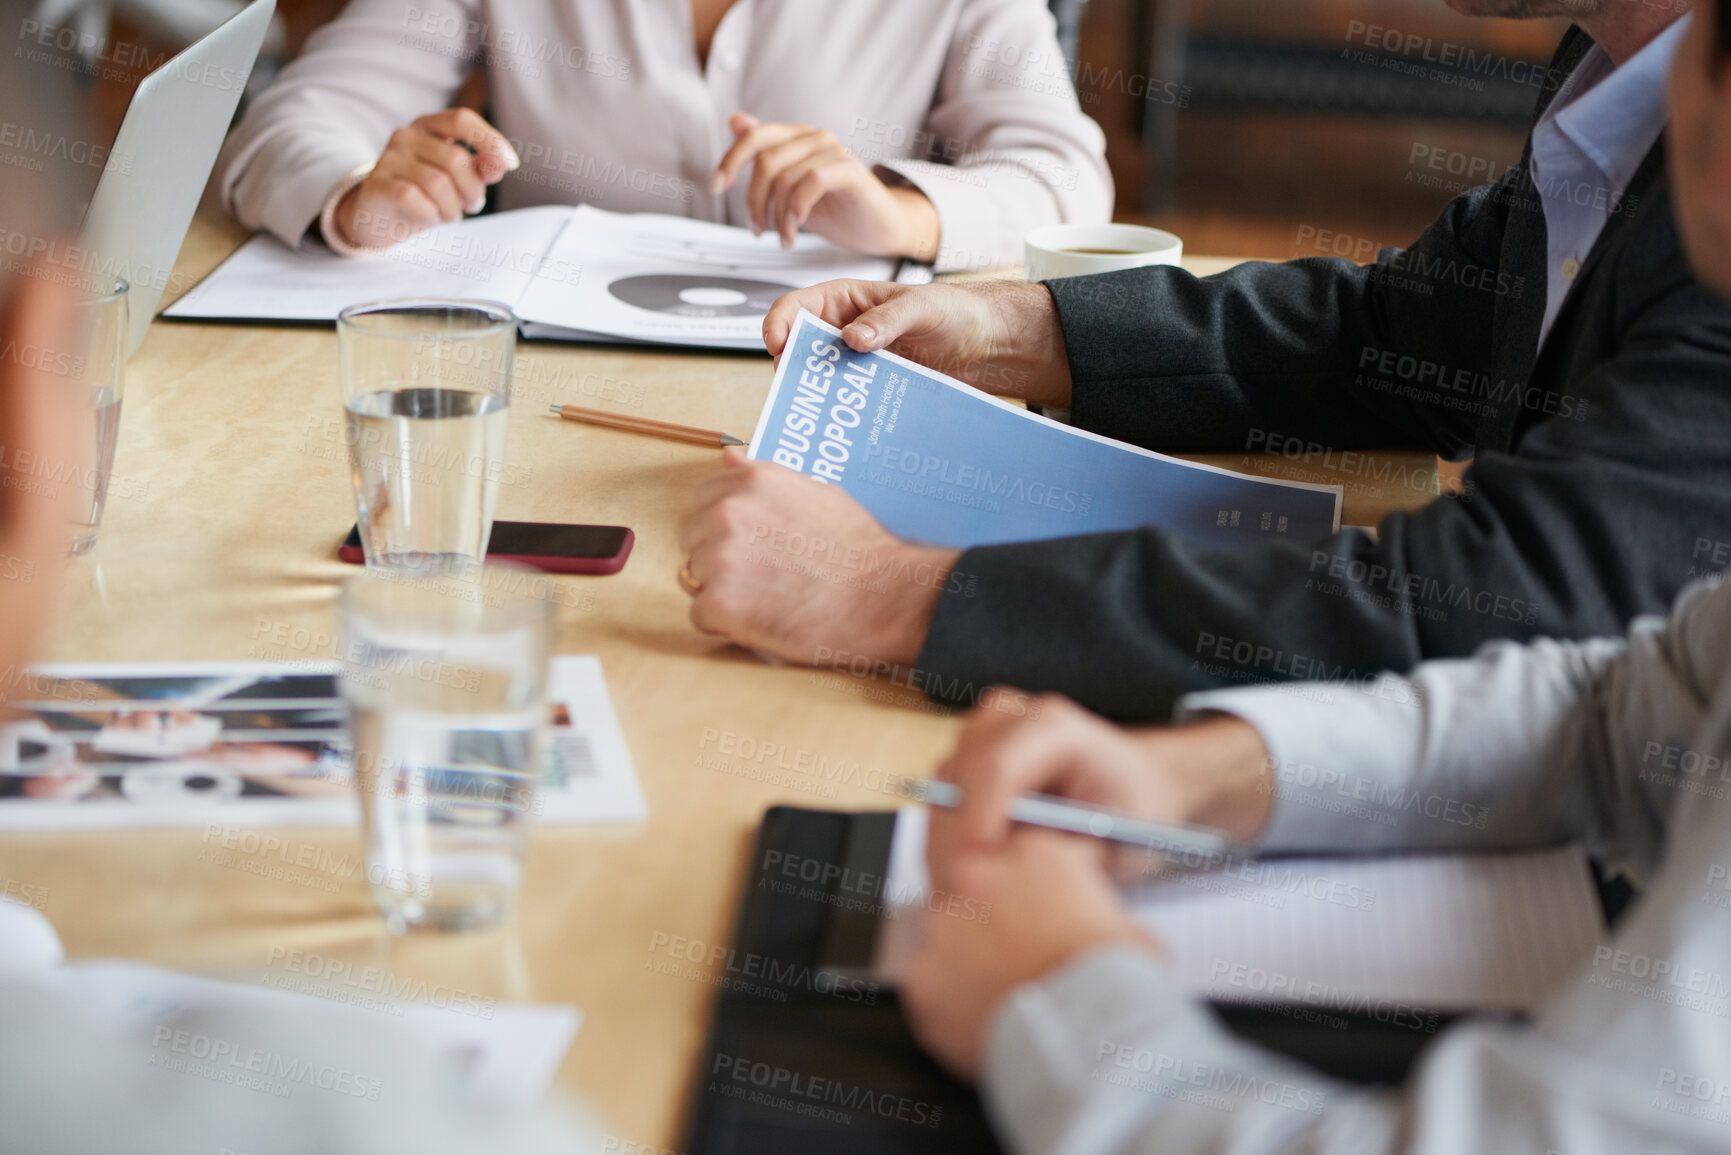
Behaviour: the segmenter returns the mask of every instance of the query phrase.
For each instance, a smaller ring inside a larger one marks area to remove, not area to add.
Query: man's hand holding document
[[[1309,545],[1338,529],[1341,488],[1264,480],[1182,461],[1059,424],[888,351],[857,353],[827,324],[801,309],[785,336],[773,384],[747,453],[726,451],[723,471],[700,486],[680,542],[688,558],[679,577],[693,600],[693,624],[774,658],[823,666],[854,663],[885,672],[917,662],[941,595],[974,598],[977,577],[955,571],[962,549],[1155,526],[1177,529],[1222,547],[1264,541]]]
[[[1048,420],[891,352],[855,353],[836,329],[802,309],[791,331],[749,449],[751,459],[774,462],[850,494],[890,532],[904,538],[957,548],[1074,536],[1154,525],[1179,530],[1226,545],[1271,539],[1305,543],[1323,539],[1338,529],[1341,487],[1260,479],[1169,457]]]

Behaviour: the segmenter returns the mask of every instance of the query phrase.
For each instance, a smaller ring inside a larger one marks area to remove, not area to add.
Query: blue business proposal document
[[[958,548],[1159,526],[1227,546],[1261,540],[1316,541],[1338,530],[1341,487],[1260,479],[1169,457],[1047,420],[891,353],[857,354],[834,328],[802,310],[796,321],[748,452],[844,489],[897,536]]]

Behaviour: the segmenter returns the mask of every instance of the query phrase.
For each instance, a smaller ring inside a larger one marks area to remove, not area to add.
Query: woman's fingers
[[[756,158],[759,153],[812,130],[810,126],[780,123],[774,124],[761,124],[750,118],[736,117],[734,126],[737,132],[736,139],[717,167],[711,183],[711,191],[718,194],[725,191],[736,181],[741,171]],[[742,131],[737,131],[748,119],[751,124]]]
[[[454,108],[431,113],[395,131],[368,177],[337,207],[336,228],[349,243],[365,248],[387,248],[438,222],[454,222],[485,207],[485,189],[520,164],[508,140],[470,108]]]
[[[519,158],[507,138],[471,108],[452,108],[424,116],[414,121],[414,127],[447,141],[460,142],[473,148],[472,161],[476,175],[485,184],[495,183],[507,173],[520,167]]]
[[[459,144],[424,133],[416,133],[408,148],[415,159],[439,169],[449,177],[465,212],[476,213],[484,207],[486,184],[476,172],[470,154]]]
[[[436,165],[412,157],[406,159],[404,176],[418,187],[435,206],[440,220],[448,223],[460,220],[464,214],[465,205],[454,179],[448,171]]]
[[[827,133],[807,131],[759,151],[754,158],[747,194],[747,205],[751,228],[760,234],[772,225],[771,201],[776,181],[779,176],[825,147],[831,139]]]
[[[853,157],[828,150],[819,150],[781,174],[772,185],[771,211],[773,223],[780,235],[784,248],[792,247],[801,228],[820,202],[832,192],[845,187],[863,171]]]
[[[412,179],[392,175],[364,184],[355,199],[354,221],[346,228],[354,241],[372,247],[388,246],[438,222],[441,211],[428,194]]]

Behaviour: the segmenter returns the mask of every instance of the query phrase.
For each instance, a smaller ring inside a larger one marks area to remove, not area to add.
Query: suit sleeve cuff
[[[1162,405],[1161,380],[1148,369],[1160,359],[1162,304],[1170,277],[1190,275],[1176,266],[1151,266],[1085,276],[1057,278],[1041,282],[1050,291],[1064,336],[1072,381],[1070,411],[1073,425],[1125,440],[1137,441],[1133,411],[1137,406]]]

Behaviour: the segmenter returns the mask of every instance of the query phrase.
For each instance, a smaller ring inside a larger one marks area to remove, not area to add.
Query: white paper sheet
[[[1561,985],[1604,938],[1605,929],[1584,853],[1577,845],[1533,853],[1346,859],[1287,859],[1246,862],[1225,873],[1196,874],[1153,884],[1128,895],[1136,917],[1164,943],[1188,986],[1212,998],[1234,1001],[1268,1000],[1347,1008],[1367,998],[1434,1010],[1527,1009]]]
[[[549,765],[542,774],[542,805],[536,819],[550,823],[624,823],[644,821],[649,813],[628,745],[611,702],[600,659],[594,656],[561,656],[554,659],[550,697],[569,711],[570,727],[554,726],[549,732]]]
[[[344,705],[335,686],[336,663],[318,661],[281,662],[66,663],[32,666],[15,704],[24,716],[0,722],[0,830],[221,825],[226,828],[354,825],[360,819],[350,780]],[[553,660],[549,690],[553,719],[532,818],[541,823],[610,823],[643,821],[648,811],[630,753],[611,703],[600,661],[595,656],[565,655]],[[123,719],[152,715],[163,718],[161,733],[143,734],[127,729]]]
[[[810,234],[801,234],[792,250],[783,250],[775,233],[753,236],[747,229],[658,214],[618,214],[584,206],[577,209],[549,252],[549,265],[562,268],[582,267],[580,278],[537,277],[517,308],[528,336],[558,337],[560,326],[640,341],[762,349],[762,322],[770,303],[787,291],[837,278],[891,279],[897,262],[860,256]]]
[[[249,985],[217,981],[139,963],[108,959],[62,964],[59,938],[46,918],[32,908],[0,900],[0,972],[59,986],[87,1010],[126,1030],[145,1031],[189,1009],[220,1010],[243,1022],[249,1010],[297,1013],[349,1019],[379,1030],[407,1030],[439,1050],[480,1099],[516,1111],[532,1107],[544,1097],[581,1025],[582,1015],[574,1006],[554,1004],[490,1004],[486,1014],[466,1014],[422,1002],[379,1003],[386,1012],[349,1006],[329,999]]]
[[[384,299],[427,296],[493,300],[513,307],[521,299],[570,215],[570,209],[556,206],[519,210],[433,227],[382,253],[347,258],[320,249],[292,250],[267,233],[254,236],[212,273],[163,312],[163,316],[192,319],[333,322],[340,311],[350,305]],[[577,271],[548,265],[548,278],[578,277]]]
[[[1287,1003],[1382,1014],[1393,1004],[1429,1011],[1525,1010],[1562,984],[1605,938],[1606,931],[1582,849],[1574,845],[1533,853],[1251,860],[1222,871],[1178,875],[1126,891],[1134,916],[1163,943],[1179,976],[1196,995],[1220,1000]],[[926,811],[909,808],[898,819],[884,891],[903,906],[917,906],[929,886],[923,860]],[[884,919],[874,971],[893,980],[918,942],[921,915]]]

